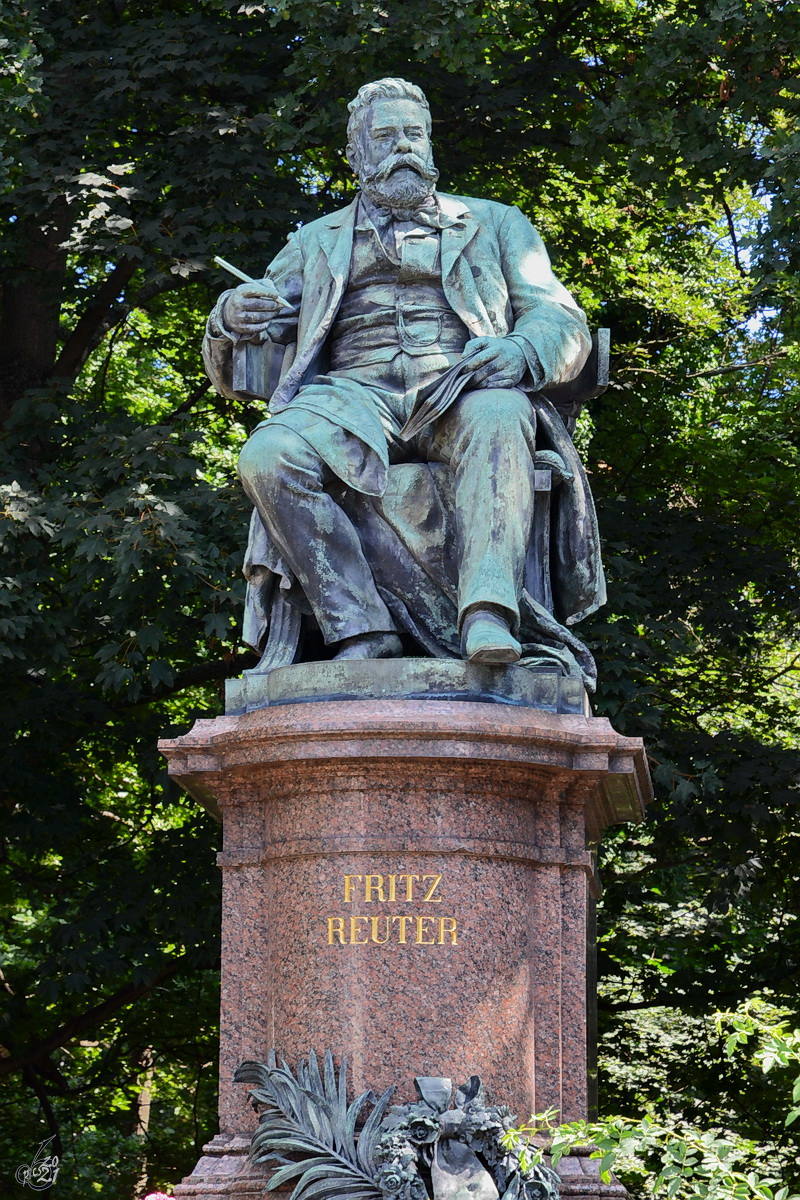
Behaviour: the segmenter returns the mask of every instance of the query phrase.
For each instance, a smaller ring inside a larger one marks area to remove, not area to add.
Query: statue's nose
[[[405,136],[401,136],[398,140],[395,147],[395,153],[402,154],[411,152],[413,148],[409,139]]]

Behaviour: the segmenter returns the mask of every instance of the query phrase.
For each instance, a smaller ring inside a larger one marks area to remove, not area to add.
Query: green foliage
[[[800,965],[798,844],[800,415],[797,208],[800,6],[792,0],[610,0],[570,8],[557,1],[287,0],[280,6],[235,1],[7,0],[3,33],[0,232],[0,492],[0,711],[6,736],[0,775],[0,937],[3,947],[1,1160],[13,1170],[51,1133],[61,1140],[60,1195],[120,1197],[178,1180],[213,1130],[218,908],[214,825],[168,783],[154,743],[219,710],[221,682],[251,661],[238,643],[246,507],[234,476],[237,449],[261,412],[214,396],[205,383],[198,350],[204,317],[225,280],[211,264],[216,252],[257,273],[293,227],[347,200],[353,188],[342,153],[346,102],[367,79],[399,73],[422,85],[429,97],[444,189],[519,204],[540,226],[561,277],[614,340],[613,385],[582,421],[581,436],[606,542],[610,604],[586,626],[601,667],[597,711],[624,733],[646,736],[658,795],[646,827],[614,831],[601,850],[605,892],[599,920],[601,1098],[604,1111],[650,1111],[648,1159],[652,1179],[671,1144],[726,1171],[718,1137],[735,1145],[730,1171],[761,1171],[748,1146],[788,1147],[800,1123],[783,1099],[795,1035],[778,1030],[768,1076],[750,1050],[772,1046],[763,1027],[717,1030],[710,1015],[760,995],[796,1020]],[[150,1125],[143,1131],[144,1093],[153,1094]]]
[[[646,1117],[636,1122],[615,1119],[596,1124],[578,1123],[565,1127],[553,1142],[553,1157],[558,1160],[574,1146],[590,1141],[597,1146],[596,1156],[600,1158],[601,1177],[608,1181],[613,1167],[618,1167],[633,1197],[649,1196],[680,1200],[797,1200],[797,1196],[773,1176],[761,1174],[755,1170],[739,1169],[741,1158],[755,1150],[754,1144],[677,1124],[665,1125]],[[627,1165],[631,1178],[623,1169]]]
[[[635,1200],[666,1197],[678,1200],[798,1200],[797,1179],[785,1182],[796,1170],[798,1144],[759,1144],[725,1128],[703,1128],[673,1112],[659,1116],[653,1109],[638,1121],[615,1116],[594,1122],[581,1121],[555,1126],[556,1111],[549,1110],[507,1135],[507,1145],[521,1149],[535,1162],[548,1155],[553,1166],[577,1149],[599,1160],[600,1177],[608,1183],[615,1171]],[[795,1106],[800,1093],[800,1030],[789,1031],[788,1024],[761,1002],[751,1001],[736,1011],[716,1014],[714,1021],[717,1031],[725,1035],[724,1054],[732,1061],[740,1050],[755,1041],[752,1059],[766,1075],[778,1066],[794,1077],[784,1094]],[[794,1106],[784,1122],[788,1128],[800,1113]]]
[[[784,1122],[787,1128],[800,1118],[800,1029],[789,1030],[788,1021],[777,1019],[764,1011],[764,1006],[757,1001],[750,1001],[739,1011],[718,1014],[716,1018],[717,1030],[722,1033],[731,1028],[725,1039],[725,1052],[731,1058],[740,1047],[747,1047],[752,1039],[756,1038],[756,1046],[752,1057],[766,1076],[774,1071],[788,1071],[796,1074],[792,1082],[791,1098],[792,1104]]]

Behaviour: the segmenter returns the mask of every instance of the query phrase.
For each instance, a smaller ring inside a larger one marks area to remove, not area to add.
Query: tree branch
[[[770,366],[777,361],[788,356],[786,350],[779,350],[763,358],[729,364],[722,367],[687,374],[684,378],[690,379],[695,378],[710,377],[758,366]]]
[[[96,301],[81,317],[67,340],[53,371],[54,376],[75,378],[91,353],[99,344],[110,328],[120,323],[136,308],[143,308],[152,299],[166,291],[177,289],[183,285],[182,277],[162,272],[146,282],[130,300],[112,303],[136,270],[136,264],[130,259],[114,268],[97,295]]]
[[[210,682],[224,680],[238,675],[250,665],[254,665],[258,658],[253,651],[247,651],[227,659],[224,659],[209,663],[201,663],[185,669],[177,674],[172,690],[178,691],[184,688]]]
[[[60,1160],[63,1156],[63,1145],[58,1122],[47,1092],[38,1076],[34,1067],[29,1066],[22,1069],[23,1081],[34,1093],[38,1100],[42,1110],[48,1130],[53,1138],[53,1149]],[[48,1195],[52,1192],[52,1183],[43,1191]]]
[[[726,218],[729,234],[732,244],[735,265],[740,274],[746,278],[747,272],[743,266],[740,259],[738,242],[732,213],[726,200],[723,195],[721,202]]]
[[[158,702],[187,688],[214,682],[219,682],[236,676],[257,664],[258,656],[252,651],[246,651],[225,659],[198,663],[176,674],[173,684],[136,700],[119,702],[108,706],[115,712],[131,709]]]
[[[70,1019],[50,1034],[19,1052],[0,1059],[0,1078],[33,1066],[55,1050],[101,1024],[116,1012],[148,994],[159,984],[171,979],[187,966],[186,955],[171,960],[147,980],[137,984],[127,983],[102,1002]]]
[[[52,373],[57,377],[75,378],[95,344],[95,337],[99,328],[106,329],[105,323],[114,302],[130,281],[138,266],[134,259],[125,259],[114,268],[99,289],[89,306],[83,313],[65,342]]]
[[[206,379],[203,383],[198,386],[189,396],[186,400],[181,403],[164,421],[167,422],[190,411],[194,406],[210,389],[212,385],[210,380]]]

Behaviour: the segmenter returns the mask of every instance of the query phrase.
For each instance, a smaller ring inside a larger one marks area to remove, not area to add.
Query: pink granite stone
[[[245,1059],[263,1060],[272,1047],[293,1065],[312,1048],[347,1056],[352,1091],[396,1085],[399,1101],[412,1098],[414,1075],[482,1076],[490,1099],[506,1103],[522,1118],[552,1106],[568,1121],[589,1115],[587,1008],[591,1006],[587,935],[598,890],[592,847],[610,822],[641,819],[650,791],[641,742],[616,735],[606,720],[501,705],[423,700],[379,700],[292,704],[197,723],[188,735],[160,744],[172,775],[223,821],[223,935],[220,1121],[223,1136],[246,1137],[255,1123],[244,1086],[232,1083],[234,1070]],[[186,1180],[181,1196],[213,1195],[205,1167],[203,1190]],[[233,1178],[251,1188],[239,1169],[217,1194],[233,1195]],[[594,1175],[586,1195],[607,1195]]]

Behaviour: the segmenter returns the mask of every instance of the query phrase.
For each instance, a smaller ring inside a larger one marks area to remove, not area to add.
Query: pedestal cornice
[[[591,841],[610,823],[641,820],[653,793],[641,740],[617,734],[606,718],[550,713],[533,709],[491,704],[429,700],[372,700],[288,704],[210,720],[199,720],[183,737],[162,740],[158,746],[168,760],[170,773],[213,815],[219,818],[217,798],[223,775],[261,773],[266,765],[292,764],[294,769],[311,760],[432,759],[452,765],[459,762],[509,763],[539,769],[541,776],[571,774],[575,785],[594,790]]]

